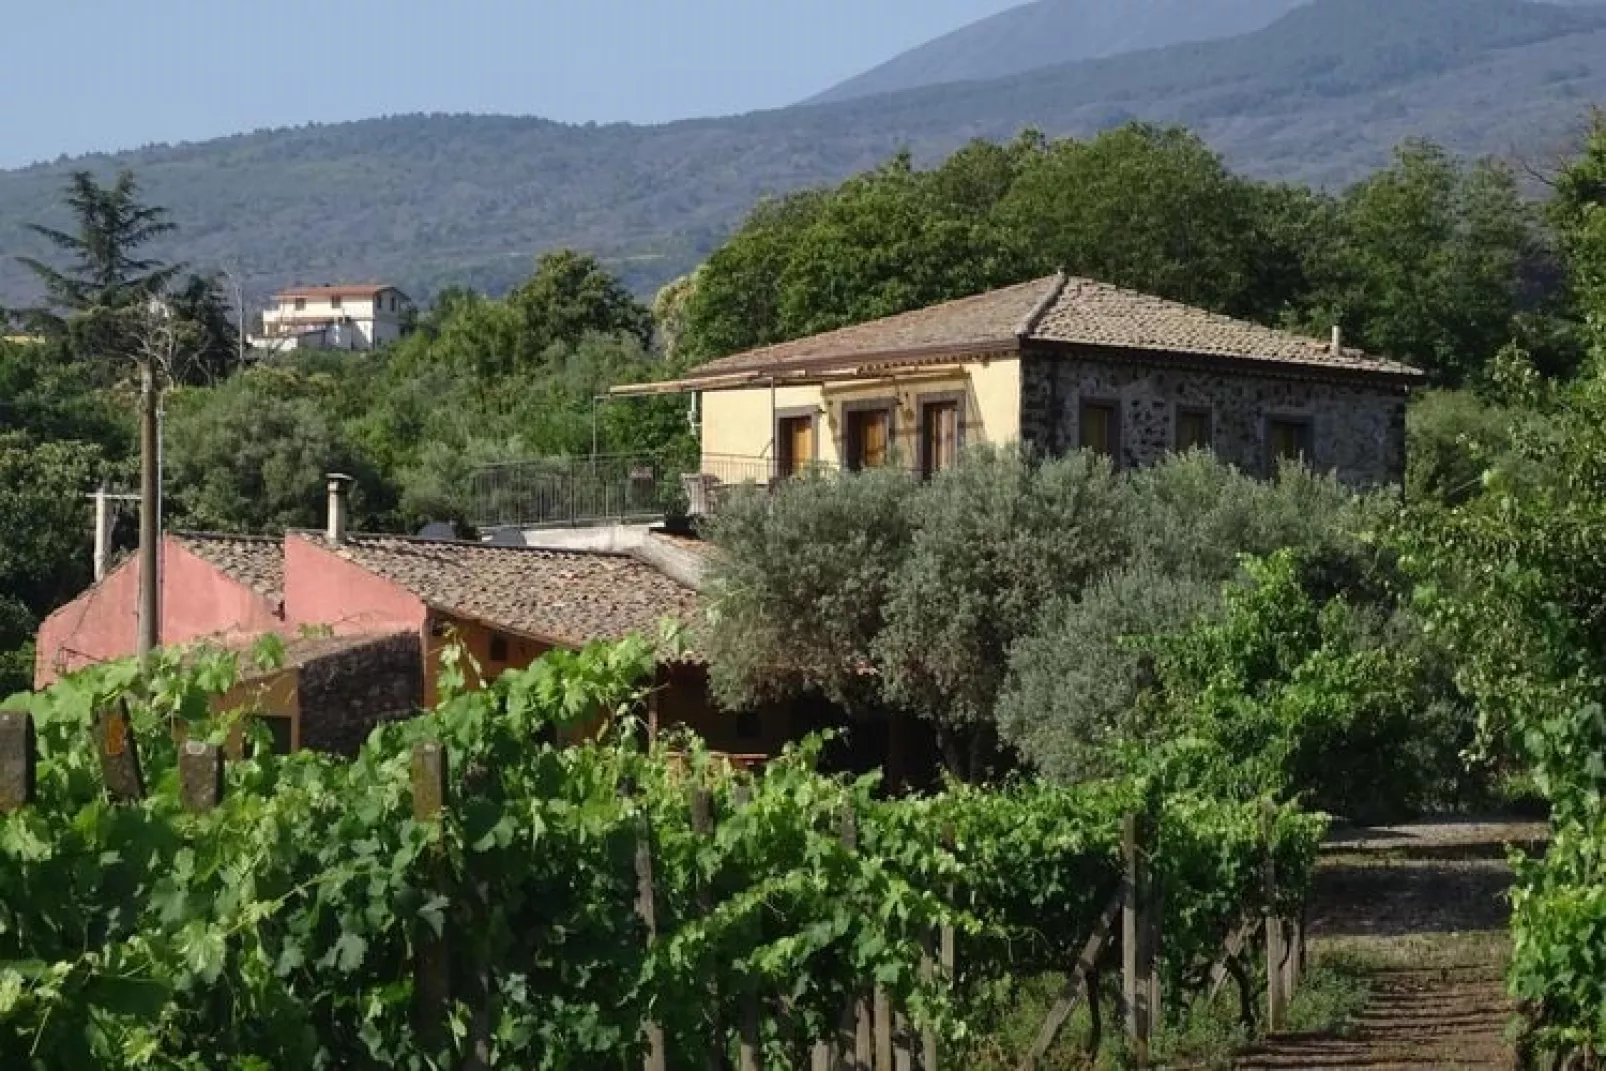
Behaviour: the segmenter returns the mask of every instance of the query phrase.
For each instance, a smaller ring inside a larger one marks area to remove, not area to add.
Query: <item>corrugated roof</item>
[[[966,354],[1016,353],[1029,344],[1097,347],[1236,361],[1294,371],[1359,374],[1409,381],[1424,378],[1416,368],[1350,348],[1334,354],[1330,342],[1233,318],[1090,279],[1053,276],[713,361],[694,370],[687,379],[692,382],[741,375],[793,375],[855,365],[881,370]]]
[[[359,535],[335,547],[316,535],[298,535],[378,576],[399,585],[435,609],[531,637],[573,646],[635,634],[653,638],[665,617],[689,623],[697,607],[697,593],[636,558],[619,554]]]
[[[282,540],[276,537],[259,537],[210,533],[180,532],[170,534],[170,538],[189,551],[259,594],[276,602],[282,601],[284,583],[284,552]]]

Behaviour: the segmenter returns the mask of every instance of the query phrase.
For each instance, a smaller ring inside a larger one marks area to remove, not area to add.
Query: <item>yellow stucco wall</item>
[[[899,464],[915,464],[920,457],[919,408],[923,396],[963,393],[964,399],[964,445],[1000,445],[1020,440],[1020,364],[1016,358],[967,363],[950,374],[933,375],[915,370],[877,380],[822,386],[781,388],[772,393],[767,387],[702,394],[702,447],[706,469],[714,471],[709,459],[724,457],[770,459],[774,451],[773,413],[788,415],[789,410],[812,409],[816,416],[818,461],[841,464],[844,428],[843,409],[851,403],[895,399],[894,444]]]

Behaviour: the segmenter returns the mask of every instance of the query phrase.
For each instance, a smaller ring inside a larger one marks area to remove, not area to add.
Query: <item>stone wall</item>
[[[420,708],[423,696],[421,639],[417,633],[402,633],[348,646],[307,660],[299,669],[300,744],[303,748],[343,755],[354,755],[376,725],[413,716]]]
[[[1174,448],[1177,410],[1197,407],[1210,411],[1214,453],[1223,460],[1251,474],[1268,475],[1272,467],[1267,442],[1268,421],[1281,417],[1310,423],[1310,466],[1355,486],[1375,486],[1404,480],[1406,390],[1394,385],[1193,368],[1157,356],[1109,351],[1087,351],[1086,355],[1028,354],[1022,361],[1022,440],[1050,453],[1062,453],[1080,443],[1079,417],[1082,400],[1118,405],[1122,466],[1153,464]]]

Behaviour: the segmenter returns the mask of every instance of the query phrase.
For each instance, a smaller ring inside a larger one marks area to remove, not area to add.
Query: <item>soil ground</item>
[[[1387,828],[1338,830],[1324,848],[1308,923],[1312,956],[1344,954],[1365,964],[1371,987],[1367,1007],[1341,1035],[1281,1035],[1243,1056],[1236,1066],[1259,1071],[1336,1068],[1359,1071],[1390,1069],[1511,1069],[1514,1056],[1504,1037],[1511,1013],[1502,979],[1509,950],[1507,891],[1511,881],[1506,845],[1540,845],[1546,832],[1542,823],[1458,821]]]

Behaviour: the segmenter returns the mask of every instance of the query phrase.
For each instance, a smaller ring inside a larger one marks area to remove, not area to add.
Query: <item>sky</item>
[[[951,29],[1015,5],[1022,0],[532,0],[87,0],[0,0],[0,19],[7,45],[0,80],[0,167],[163,142],[190,141],[270,127],[418,112],[465,112],[534,115],[571,122],[650,121],[734,113],[794,103]]]

